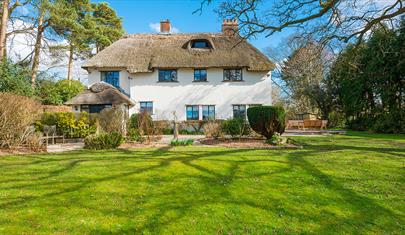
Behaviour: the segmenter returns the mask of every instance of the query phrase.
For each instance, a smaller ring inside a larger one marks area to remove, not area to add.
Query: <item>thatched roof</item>
[[[116,105],[123,104],[127,104],[132,107],[135,103],[128,97],[122,93],[117,89],[111,85],[104,82],[99,82],[94,84],[88,89],[74,97],[65,103],[65,105],[70,105],[93,104],[111,104]]]
[[[245,40],[241,40],[239,37],[229,36],[220,33],[214,34],[203,33],[199,34],[174,34],[170,35],[154,34],[141,34],[127,35],[100,52],[84,64],[82,67],[86,69],[94,68],[98,69],[103,68],[114,68],[127,69],[129,73],[151,72],[155,68],[194,68],[198,67],[203,68],[216,67],[220,68],[233,67],[245,67],[249,70],[254,71],[268,71],[274,69],[274,64],[263,54],[257,49]],[[213,49],[196,49],[190,48],[191,40],[202,39],[209,41]]]

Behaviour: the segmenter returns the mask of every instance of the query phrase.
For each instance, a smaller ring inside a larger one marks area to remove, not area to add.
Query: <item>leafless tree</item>
[[[336,40],[343,42],[348,42],[356,40],[360,42],[363,37],[368,34],[373,27],[383,23],[394,24],[394,21],[398,20],[399,16],[405,13],[404,0],[277,0],[273,1],[261,0],[216,0],[220,3],[217,11],[222,18],[231,18],[238,19],[240,26],[240,32],[243,37],[248,38],[254,36],[259,33],[263,33],[267,37],[288,28],[294,28],[300,31],[301,35],[316,39],[322,42],[330,42]],[[204,5],[214,2],[214,0],[203,0],[199,12]]]

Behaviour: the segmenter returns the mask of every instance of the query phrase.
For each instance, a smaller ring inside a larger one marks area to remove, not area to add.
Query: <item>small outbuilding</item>
[[[135,104],[129,97],[121,92],[116,88],[108,83],[102,82],[97,82],[89,88],[83,92],[74,97],[65,103],[65,105],[71,106],[73,112],[77,112],[100,113],[104,108],[121,107],[127,114],[129,109],[135,105]]]

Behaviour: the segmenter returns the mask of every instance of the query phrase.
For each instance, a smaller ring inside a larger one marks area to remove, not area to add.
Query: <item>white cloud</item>
[[[160,23],[151,23],[150,22],[149,27],[153,32],[159,33],[160,31]],[[173,26],[171,26],[171,32],[169,32],[175,34],[180,32],[181,31],[177,28]]]

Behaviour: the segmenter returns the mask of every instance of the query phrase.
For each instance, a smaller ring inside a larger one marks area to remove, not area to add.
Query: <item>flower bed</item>
[[[303,147],[292,143],[288,143],[283,145],[275,145],[267,144],[265,140],[266,139],[258,138],[249,138],[245,137],[247,138],[221,138],[215,139],[211,138],[207,138],[199,140],[199,142],[203,145],[215,146],[231,148],[252,149],[298,149]]]

